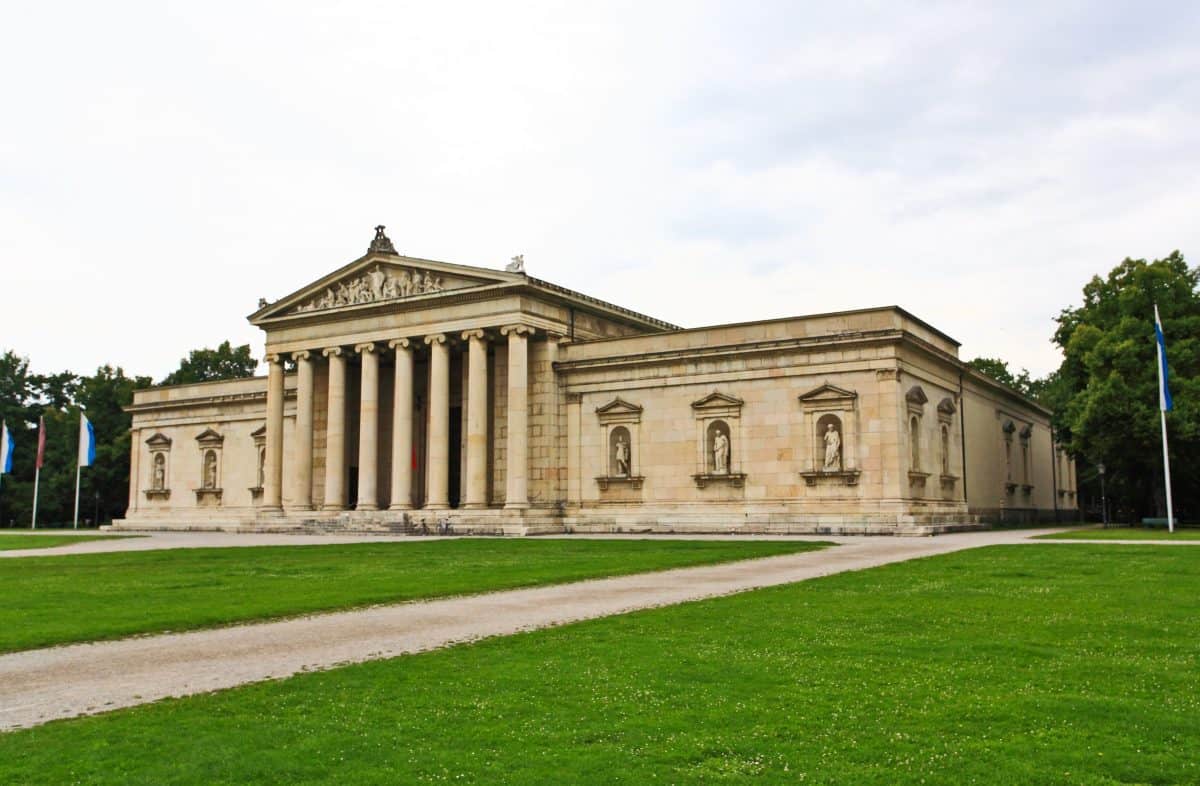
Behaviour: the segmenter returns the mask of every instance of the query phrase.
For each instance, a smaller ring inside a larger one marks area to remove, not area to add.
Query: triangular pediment
[[[905,396],[907,402],[911,404],[923,405],[929,401],[928,396],[919,385],[915,385],[908,390]]]
[[[169,449],[171,445],[172,441],[171,439],[160,432],[157,432],[146,440],[146,444],[152,448],[156,448]]]
[[[197,441],[201,446],[214,446],[222,444],[224,437],[220,434],[211,428],[207,428],[195,437]]]
[[[610,414],[637,414],[643,412],[643,407],[632,404],[618,397],[610,402],[596,409],[597,414],[601,415]]]
[[[740,408],[744,403],[742,399],[714,390],[712,393],[692,403],[692,407],[697,410],[710,409]]]
[[[387,253],[371,252],[365,256],[273,303],[262,303],[260,309],[249,318],[254,325],[270,319],[296,316],[301,317],[316,312],[377,306],[381,304],[432,299],[449,292],[501,284],[521,283],[527,281],[525,274],[426,260]]]
[[[828,383],[822,385],[799,396],[800,400],[806,402],[835,401],[854,398],[858,395],[855,392],[844,389]]]

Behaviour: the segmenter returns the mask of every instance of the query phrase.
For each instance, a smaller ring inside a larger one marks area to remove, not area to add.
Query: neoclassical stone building
[[[518,258],[504,271],[399,256],[380,226],[366,255],[273,303],[263,302],[249,320],[265,332],[267,377],[156,388],[137,393],[133,405],[130,503],[120,528],[320,529],[417,529],[516,534],[571,531],[929,533],[989,519],[1072,517],[1076,508],[1074,464],[1053,442],[1048,411],[962,364],[956,341],[896,306],[686,330],[529,276]]]

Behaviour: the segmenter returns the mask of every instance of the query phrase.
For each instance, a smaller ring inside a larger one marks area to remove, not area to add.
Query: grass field
[[[374,604],[514,588],[821,549],[822,544],[791,541],[571,540],[522,540],[474,539],[341,545],[172,550],[42,557],[0,560],[0,583],[7,601],[0,605],[0,652],[60,643],[110,638],[139,633],[191,629],[233,622]]]
[[[615,617],[386,661],[380,661],[0,735],[0,781],[27,784],[443,783],[573,784],[577,783],[1030,784],[1200,783],[1200,650],[1194,621],[1200,616],[1200,550],[1045,544],[979,549],[702,602]]]
[[[53,535],[0,533],[0,551],[7,550],[19,550],[47,548],[86,541],[119,539],[130,536],[92,535]]]
[[[1105,529],[1101,528],[1074,530],[1058,534],[1035,536],[1036,539],[1110,540],[1200,540],[1200,528],[1181,529],[1177,527],[1175,533],[1170,533],[1166,528],[1158,529],[1124,527]]]

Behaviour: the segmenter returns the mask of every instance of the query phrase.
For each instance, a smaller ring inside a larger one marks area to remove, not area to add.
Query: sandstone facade
[[[518,261],[502,271],[400,257],[379,227],[367,255],[249,316],[266,336],[268,377],[151,389],[135,394],[129,510],[117,528],[326,529],[412,529],[518,533],[595,531],[929,533],[988,519],[1049,519],[1076,516],[1074,464],[1053,442],[1048,411],[962,364],[956,341],[896,306],[686,330],[531,277]]]

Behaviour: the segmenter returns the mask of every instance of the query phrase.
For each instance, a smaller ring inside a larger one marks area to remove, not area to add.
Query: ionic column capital
[[[471,329],[462,332],[461,336],[464,341],[477,340],[485,340],[486,334],[484,330],[480,329]]]
[[[443,333],[439,333],[426,336],[423,338],[424,343],[431,346],[436,345],[441,345],[447,343],[447,336]]]
[[[354,347],[355,352],[361,354],[378,352],[378,345],[374,342],[363,342],[365,343],[356,344]]]
[[[500,328],[501,335],[506,336],[512,336],[523,337],[531,335],[536,331],[531,326],[519,324],[505,326]]]
[[[292,353],[292,359],[295,361],[304,361],[309,360],[311,356],[311,352],[308,350],[301,350]]]
[[[388,341],[387,345],[390,349],[397,350],[408,350],[411,346],[411,341],[407,338],[396,338]]]
[[[264,360],[267,364],[277,364],[282,362],[282,355],[278,353],[269,353],[265,355]]]
[[[334,347],[324,348],[322,351],[322,355],[326,357],[335,357],[343,355],[343,349],[339,346]]]

